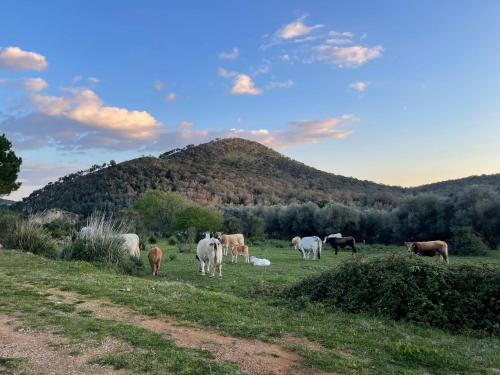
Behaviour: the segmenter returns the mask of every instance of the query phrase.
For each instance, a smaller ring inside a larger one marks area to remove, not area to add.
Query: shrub
[[[105,214],[95,213],[88,220],[85,232],[78,235],[76,239],[69,248],[63,251],[63,255],[65,259],[75,259],[100,263],[116,268],[121,271],[132,274],[138,273],[143,266],[142,262],[130,256],[123,245],[123,239],[118,235],[127,232],[127,225],[122,221],[116,221],[111,218],[107,218]]]
[[[151,244],[156,244],[158,243],[157,238],[153,235],[149,237],[148,242]]]
[[[453,239],[451,243],[450,250],[450,254],[457,255],[476,255],[478,256],[487,255],[489,249],[487,245],[483,241],[480,236],[476,234],[469,229],[463,229],[463,228],[454,231]]]
[[[9,210],[0,210],[0,244],[6,245],[8,238],[14,230],[16,226],[16,223],[22,219],[22,217],[20,214],[13,212]]]
[[[72,237],[76,236],[77,232],[74,225],[59,219],[43,225],[44,228],[50,233],[53,238],[59,239],[63,239],[66,237]]]
[[[177,257],[176,254],[169,254],[169,259],[170,261],[174,261]]]
[[[178,244],[179,244],[179,239],[174,235],[172,236],[170,236],[167,240],[168,245],[170,245],[174,246]]]
[[[491,265],[447,265],[405,255],[388,255],[375,257],[365,260],[358,258],[344,263],[317,276],[304,279],[285,291],[282,295],[300,305],[306,303],[321,303],[332,308],[340,308],[346,311],[356,313],[363,312],[383,315],[396,320],[407,320],[420,322],[454,331],[479,330],[497,335],[500,331],[500,267]]]
[[[6,245],[10,248],[18,249],[38,255],[45,256],[51,258],[57,258],[59,254],[56,241],[53,239],[48,231],[40,225],[29,220],[18,220],[13,230],[7,239]]]

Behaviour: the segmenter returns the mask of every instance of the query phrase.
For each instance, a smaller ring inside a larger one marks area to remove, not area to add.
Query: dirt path
[[[75,292],[62,291],[57,289],[48,290],[52,295],[48,297],[52,302],[71,304],[79,310],[91,310],[96,318],[113,320],[142,327],[156,333],[168,336],[177,346],[204,350],[213,353],[218,360],[236,362],[243,371],[254,374],[319,374],[301,366],[302,359],[299,355],[276,344],[267,343],[259,340],[254,340],[225,336],[217,332],[203,328],[185,326],[171,317],[153,318],[139,314],[128,308],[96,300],[90,300]],[[293,338],[287,337],[286,343],[294,342]],[[304,345],[308,340],[300,339],[300,343]],[[318,344],[310,343],[313,348],[317,349]]]
[[[18,329],[20,322],[10,317],[0,315],[0,358],[17,360],[19,369],[13,370],[2,370],[0,364],[0,374],[8,374],[20,372],[30,374],[70,374],[74,375],[101,374],[125,374],[124,370],[117,371],[109,367],[88,363],[93,359],[101,355],[111,353],[122,349],[126,346],[115,339],[107,338],[98,344],[94,342],[86,342],[75,345],[66,345],[69,343],[64,338],[46,331],[38,331],[24,328]]]

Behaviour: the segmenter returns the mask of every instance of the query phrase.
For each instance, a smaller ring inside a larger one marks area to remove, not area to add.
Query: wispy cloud
[[[350,84],[349,87],[350,88],[357,91],[362,92],[366,90],[368,86],[367,82],[359,81]]]
[[[164,89],[165,85],[163,81],[159,80],[155,80],[153,84],[153,88],[154,86],[155,90],[160,91]]]
[[[165,100],[168,102],[173,102],[177,100],[177,95],[173,92],[168,93],[165,97]]]
[[[194,124],[191,122],[185,121],[183,121],[176,126],[180,129],[190,129],[194,127]]]
[[[314,48],[316,55],[316,59],[323,60],[341,67],[355,68],[371,60],[378,58],[382,55],[383,50],[382,46],[369,47],[359,46],[340,47],[324,44]]]
[[[48,65],[45,56],[34,52],[25,51],[18,47],[8,47],[4,48],[0,48],[0,69],[25,70],[35,70],[40,71],[46,69]]]
[[[231,91],[232,94],[240,95],[244,94],[253,95],[258,95],[262,94],[262,90],[255,87],[255,83],[253,81],[251,77],[245,74],[237,74],[234,79],[233,84]]]
[[[292,87],[296,84],[295,83],[294,81],[289,79],[289,80],[281,82],[275,81],[273,81],[267,84],[266,87],[267,89],[271,89],[280,88],[287,89]]]
[[[88,81],[95,84],[100,83],[100,79],[99,79],[96,77],[92,77],[94,76],[90,77],[89,76]]]
[[[234,71],[231,71],[221,67],[219,67],[218,70],[218,75],[225,78],[228,78],[236,76],[238,73]]]
[[[0,85],[8,86],[12,88],[25,90],[30,91],[39,91],[44,89],[49,86],[44,79],[40,78],[28,78],[19,80],[13,79],[0,79]]]
[[[220,54],[217,56],[221,59],[228,60],[233,60],[237,59],[240,53],[238,48],[234,47],[231,51],[218,53]]]
[[[291,39],[306,35],[317,29],[321,28],[325,25],[318,24],[309,26],[304,23],[306,16],[302,16],[293,22],[285,25],[277,31],[275,35],[279,38],[284,39]]]

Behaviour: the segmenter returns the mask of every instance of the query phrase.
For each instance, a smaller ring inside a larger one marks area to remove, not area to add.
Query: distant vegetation
[[[5,195],[10,193],[18,189],[21,184],[17,180],[18,175],[22,161],[22,159],[17,156],[11,148],[11,143],[4,135],[0,135],[0,195]]]

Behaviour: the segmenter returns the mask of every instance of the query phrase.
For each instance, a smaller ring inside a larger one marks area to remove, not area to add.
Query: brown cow
[[[446,242],[437,240],[438,241],[416,242],[405,242],[405,245],[410,253],[413,253],[418,255],[427,256],[432,256],[439,255],[441,259],[448,263],[449,263],[448,250],[448,246]]]
[[[245,257],[245,262],[247,263],[251,262],[249,260],[250,255],[249,254],[249,249],[247,245],[237,245],[235,244],[231,246],[232,257],[232,261],[233,263],[238,261],[238,256],[241,255]]]
[[[152,276],[157,276],[157,273],[160,266],[162,256],[162,252],[160,248],[157,246],[153,246],[149,252],[148,255],[149,262],[151,266],[152,272]]]
[[[357,252],[355,245],[356,242],[354,237],[350,236],[344,237],[335,237],[329,236],[324,238],[324,243],[330,244],[333,249],[335,250],[335,255],[337,255],[339,246],[341,248],[350,247],[353,255]]]

